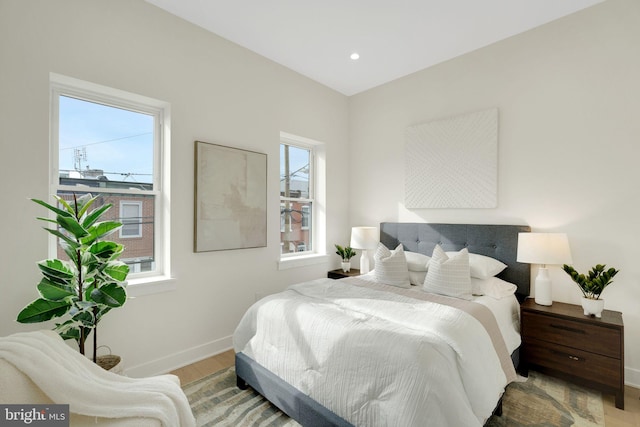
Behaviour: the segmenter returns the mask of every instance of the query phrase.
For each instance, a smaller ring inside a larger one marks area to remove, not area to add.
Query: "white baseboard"
[[[191,364],[209,357],[226,351],[232,348],[232,336],[228,336],[214,341],[172,354],[152,361],[128,368],[125,366],[125,375],[136,378],[164,374],[184,366]]]
[[[625,369],[625,383],[626,385],[640,389],[640,370],[627,367]]]

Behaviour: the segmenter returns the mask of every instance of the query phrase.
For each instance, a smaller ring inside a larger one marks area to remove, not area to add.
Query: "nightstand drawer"
[[[620,383],[621,361],[620,360],[559,345],[531,339],[524,344],[528,362],[534,364],[549,368],[591,381],[615,388],[620,387]]]
[[[523,312],[522,324],[524,325],[523,334],[526,338],[532,338],[575,348],[605,356],[616,358],[621,358],[621,339],[619,330],[543,315],[527,312]]]

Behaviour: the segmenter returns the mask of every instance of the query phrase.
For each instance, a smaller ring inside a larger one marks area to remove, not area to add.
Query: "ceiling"
[[[346,95],[352,95],[488,45],[599,3],[604,0],[315,0],[145,0],[150,3]],[[355,51],[361,57],[354,61],[349,56]]]

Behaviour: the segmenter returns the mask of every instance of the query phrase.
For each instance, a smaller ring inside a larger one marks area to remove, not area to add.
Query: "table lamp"
[[[567,235],[564,233],[530,233],[518,233],[517,258],[518,262],[534,264],[541,264],[535,282],[535,302],[540,305],[548,306],[552,306],[552,291],[551,282],[546,265],[570,264],[572,260]]]
[[[360,271],[363,275],[370,271],[369,257],[367,251],[376,248],[378,241],[378,233],[376,227],[352,227],[350,246],[354,249],[361,249],[360,266]]]

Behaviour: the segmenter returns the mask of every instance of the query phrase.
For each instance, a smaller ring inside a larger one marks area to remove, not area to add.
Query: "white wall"
[[[35,286],[40,277],[34,262],[46,257],[46,235],[34,218],[44,212],[26,198],[47,198],[49,83],[50,71],[171,102],[172,108],[172,268],[178,284],[178,291],[136,298],[105,318],[100,327],[101,343],[110,345],[135,375],[160,372],[229,347],[232,333],[242,313],[255,300],[255,293],[272,293],[293,282],[323,276],[333,264],[277,271],[279,218],[274,214],[269,216],[268,248],[193,254],[192,249],[193,221],[193,140],[204,140],[268,153],[269,212],[278,211],[278,134],[283,131],[326,142],[329,170],[350,170],[349,200],[342,186],[343,175],[329,173],[327,186],[328,248],[331,255],[333,242],[347,241],[350,225],[374,225],[382,221],[525,223],[536,229],[568,232],[577,269],[584,270],[599,262],[621,269],[615,284],[605,291],[606,307],[624,312],[627,381],[640,386],[640,270],[637,237],[640,233],[640,171],[637,167],[640,101],[640,1],[611,0],[577,14],[348,99],[293,72],[140,1],[0,0],[0,188],[5,204],[0,213],[0,293],[0,336],[49,325],[25,326],[13,321],[19,310],[37,296]],[[500,110],[499,161],[499,205],[497,209],[467,210],[408,210],[403,207],[404,175],[404,129],[409,125],[495,106]],[[556,300],[578,303],[578,289],[556,268],[552,272]]]
[[[105,317],[99,328],[99,344],[105,344],[122,357],[133,375],[161,372],[231,347],[230,337],[242,314],[255,299],[255,293],[270,294],[292,283],[326,275],[328,269],[337,267],[338,257],[329,257],[336,265],[324,264],[278,271],[279,241],[279,132],[284,131],[326,143],[327,162],[336,170],[347,170],[348,98],[140,0],[55,0],[0,0],[0,186],[5,206],[0,211],[0,272],[0,336],[20,331],[51,327],[45,324],[24,325],[14,322],[18,311],[37,296],[35,287],[40,277],[35,263],[47,257],[47,237],[35,217],[46,213],[26,198],[48,198],[49,72],[53,72],[170,102],[172,111],[171,242],[172,269],[177,281],[177,291],[135,298]],[[193,254],[194,139],[268,153],[269,231],[267,248]],[[349,239],[347,196],[341,189],[343,176],[329,174],[327,185],[327,245]]]
[[[384,221],[529,224],[534,231],[559,231],[568,233],[575,267],[583,272],[598,262],[621,269],[614,284],[603,292],[606,308],[624,312],[627,383],[640,385],[640,247],[640,176],[639,159],[640,113],[640,3],[636,0],[610,0],[571,16],[350,98],[351,195],[350,200],[351,223],[374,224]],[[404,209],[404,131],[407,126],[490,107],[499,107],[499,164],[498,205],[497,209]],[[579,290],[558,267],[553,267],[554,300],[579,304]]]

